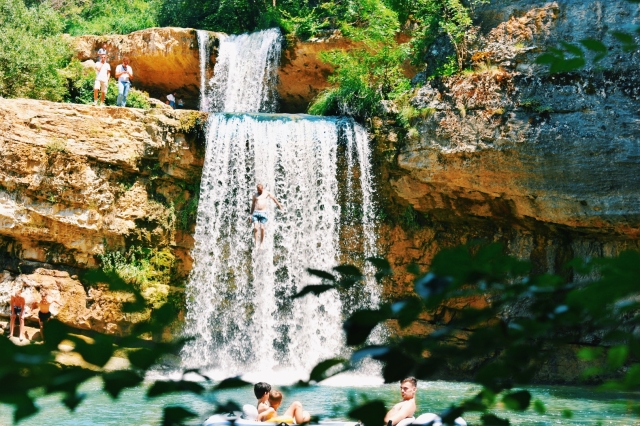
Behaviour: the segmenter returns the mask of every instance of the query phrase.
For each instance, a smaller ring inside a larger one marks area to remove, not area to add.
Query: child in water
[[[281,422],[289,423],[294,421],[298,424],[307,423],[310,421],[310,414],[306,411],[304,411],[302,405],[299,401],[295,401],[286,411],[283,416],[278,416],[277,411],[282,402],[283,396],[281,392],[276,390],[270,390],[268,399],[270,407],[262,412],[258,415],[258,421],[268,421],[276,417]]]

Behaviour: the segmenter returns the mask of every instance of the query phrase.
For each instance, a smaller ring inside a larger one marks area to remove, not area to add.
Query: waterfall
[[[275,109],[275,82],[281,39],[276,29],[228,38],[222,40],[207,100],[212,111],[224,110],[229,112],[210,114],[195,236],[194,265],[186,290],[187,310],[184,333],[195,338],[183,348],[182,357],[184,367],[217,370],[223,377],[252,372],[270,372],[285,368],[299,373],[302,379],[318,361],[341,355],[344,347],[341,327],[344,316],[356,308],[377,303],[378,289],[369,281],[346,291],[331,290],[318,297],[310,295],[297,299],[290,298],[306,285],[320,283],[319,279],[308,274],[306,268],[328,270],[342,262],[354,262],[362,266],[364,258],[375,254],[373,191],[367,131],[351,119],[263,113],[256,112]],[[255,247],[249,213],[252,197],[259,182],[283,204],[282,212],[271,202],[268,212],[267,234],[262,248]]]
[[[209,107],[211,112],[276,112],[277,96],[276,86],[282,38],[278,29],[270,29],[255,33],[221,37],[219,52],[214,69],[214,75],[210,82],[212,92]]]
[[[208,107],[206,99],[206,81],[207,65],[209,61],[209,32],[202,30],[196,30],[199,49],[200,87],[199,111],[206,111]]]

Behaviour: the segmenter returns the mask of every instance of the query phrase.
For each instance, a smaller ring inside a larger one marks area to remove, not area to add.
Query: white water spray
[[[223,377],[240,374],[273,372],[286,369],[303,378],[318,361],[341,355],[344,346],[341,328],[344,315],[356,308],[377,303],[378,291],[370,281],[340,294],[334,289],[319,296],[291,297],[307,285],[321,282],[306,272],[306,268],[327,270],[344,261],[362,264],[364,258],[375,254],[370,155],[367,132],[350,119],[270,114],[212,114],[207,125],[207,147],[203,171],[193,254],[195,262],[187,289],[187,311],[185,333],[196,338],[183,349],[183,365],[217,371]],[[269,111],[275,108],[275,86],[281,35],[274,29],[254,34],[230,37],[222,40],[212,82],[213,89],[207,97],[211,111]],[[252,195],[257,183],[262,183],[284,205],[284,212],[269,206],[266,242],[261,250],[255,248],[249,214]]]
[[[230,36],[221,36],[220,41],[219,53],[214,70],[214,75],[210,82],[212,92],[210,100],[209,111],[214,112],[276,112],[277,96],[276,86],[282,39],[280,32],[276,29],[270,29],[255,33]]]
[[[209,61],[209,32],[202,30],[196,30],[199,49],[200,87],[199,111],[205,111],[208,109],[206,93],[206,81],[207,65]]]

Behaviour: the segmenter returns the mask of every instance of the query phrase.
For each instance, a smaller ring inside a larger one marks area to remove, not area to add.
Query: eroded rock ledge
[[[88,35],[73,38],[72,43],[76,56],[80,61],[95,60],[97,51],[103,44],[107,45],[109,63],[112,67],[112,75],[123,56],[130,56],[135,77],[133,81],[134,87],[147,91],[152,97],[162,99],[169,93],[177,92],[179,97],[184,98],[186,108],[197,109],[200,91],[200,64],[198,40],[196,30],[170,27],[146,29],[125,35],[96,36]],[[334,49],[347,49],[353,45],[350,41],[338,35],[304,42],[288,37],[283,47],[278,88],[280,106],[279,111],[285,113],[305,113],[310,103],[320,91],[328,87],[327,77],[332,73],[333,68],[320,60],[318,53]],[[227,36],[222,33],[210,32],[208,50],[210,55],[205,64],[208,79],[212,77],[217,56],[220,37]]]
[[[475,63],[472,71],[440,80],[420,81],[410,105],[416,110],[409,127],[401,128],[390,116],[374,118],[370,124],[375,140],[376,169],[381,181],[379,196],[398,219],[380,226],[379,247],[396,268],[395,281],[386,283],[384,293],[392,297],[412,292],[412,276],[403,271],[412,262],[427,270],[434,256],[442,249],[477,240],[503,243],[509,253],[532,262],[535,273],[558,273],[573,280],[572,272],[563,266],[574,257],[614,256],[626,249],[640,249],[640,116],[638,105],[640,98],[640,57],[635,53],[622,53],[608,31],[624,31],[630,22],[640,22],[640,7],[625,1],[600,2],[567,0],[551,2],[495,1],[481,11],[483,18],[481,36],[469,55]],[[544,46],[555,46],[559,40],[572,41],[595,37],[613,48],[600,65],[604,70],[589,69],[553,76],[534,62]],[[553,359],[536,374],[538,382],[579,382],[582,365],[576,354],[582,345],[598,345],[598,336],[585,335],[573,345],[559,349]],[[458,300],[458,305],[442,306],[425,316],[412,332],[427,333],[447,324],[455,308],[486,305],[487,300]],[[442,377],[463,379],[472,376],[482,360],[452,367]],[[523,308],[516,307],[509,315],[527,315]],[[466,340],[466,332],[460,331],[459,342]]]
[[[139,246],[168,249],[176,259],[176,286],[191,268],[190,248],[193,242],[190,233],[195,218],[184,213],[184,207],[197,195],[204,153],[204,142],[200,132],[207,115],[192,111],[151,110],[52,103],[44,101],[0,99],[0,197],[0,268],[8,271],[4,281],[14,283],[23,280],[38,281],[34,278],[20,274],[54,274],[58,281],[63,278],[82,286],[68,274],[97,266],[97,255],[135,245]],[[90,321],[76,314],[65,317],[73,326],[84,328],[96,327],[102,331],[120,333],[124,331],[121,321]],[[115,299],[96,289],[98,300]],[[54,272],[35,272],[39,266]],[[56,272],[67,276],[58,277]]]

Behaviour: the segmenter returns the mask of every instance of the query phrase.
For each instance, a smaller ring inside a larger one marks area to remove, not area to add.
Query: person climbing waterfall
[[[251,215],[249,219],[249,222],[254,224],[254,235],[255,243],[258,248],[262,248],[266,233],[266,224],[268,220],[267,214],[268,200],[270,198],[274,201],[280,210],[283,210],[282,206],[274,196],[269,191],[265,190],[263,184],[257,184],[257,191],[253,196],[251,208]],[[260,229],[260,239],[257,237]]]

